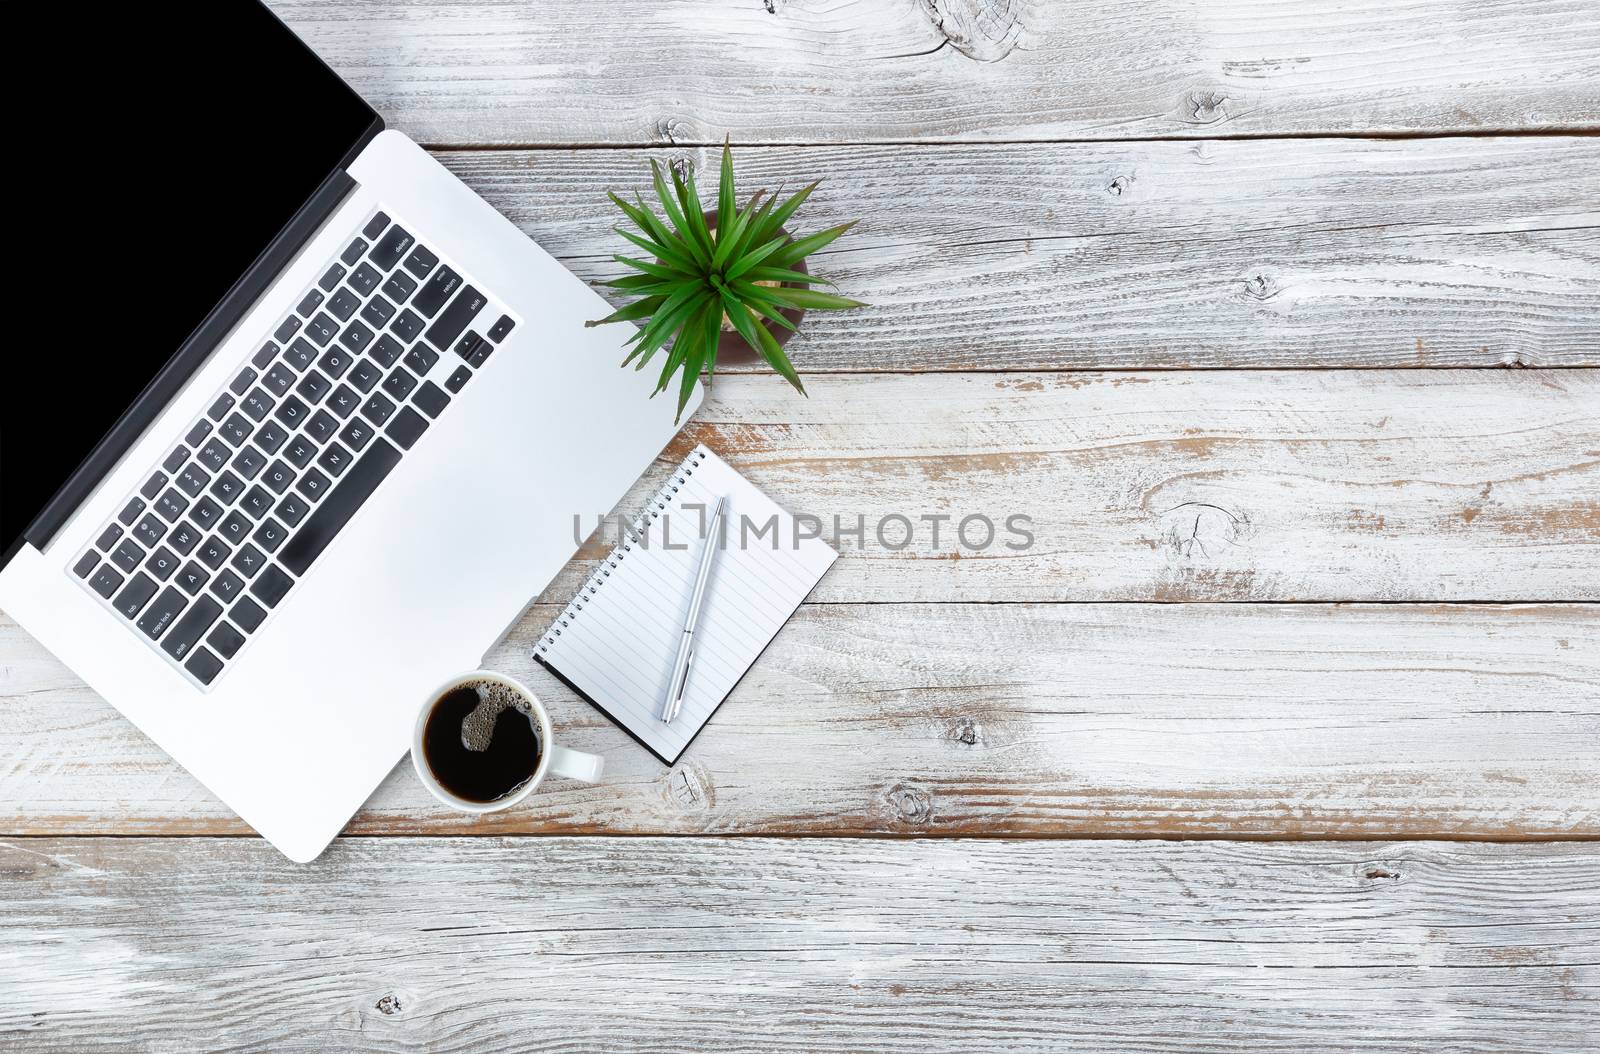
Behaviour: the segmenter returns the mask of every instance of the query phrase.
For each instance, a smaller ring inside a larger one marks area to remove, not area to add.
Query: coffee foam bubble
[[[462,720],[461,737],[463,746],[470,751],[483,752],[489,748],[498,718],[506,709],[514,707],[534,721],[532,708],[524,695],[509,686],[497,681],[482,680],[463,684],[462,688],[476,691],[480,703]]]

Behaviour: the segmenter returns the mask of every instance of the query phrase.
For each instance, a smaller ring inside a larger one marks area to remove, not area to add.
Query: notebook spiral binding
[[[554,619],[536,646],[541,653],[548,653],[564,629],[569,627],[588,601],[592,600],[604,583],[633,549],[638,539],[643,537],[650,524],[666,511],[672,500],[709,454],[704,447],[697,447],[669,476],[632,519],[629,525],[629,537],[614,547],[587,579],[564,611]]]

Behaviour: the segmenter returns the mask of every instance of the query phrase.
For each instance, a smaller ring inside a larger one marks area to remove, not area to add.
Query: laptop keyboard
[[[342,529],[488,360],[516,323],[404,226],[378,211],[326,268],[268,340],[240,367],[178,444],[147,472],[143,483],[70,570],[126,624],[201,687],[212,685],[264,626]]]

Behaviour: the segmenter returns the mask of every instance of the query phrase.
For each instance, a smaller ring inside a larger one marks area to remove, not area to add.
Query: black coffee
[[[484,679],[453,688],[435,701],[423,732],[423,759],[438,782],[453,795],[472,802],[489,803],[514,794],[535,775],[542,753],[539,725],[526,698],[508,686]]]

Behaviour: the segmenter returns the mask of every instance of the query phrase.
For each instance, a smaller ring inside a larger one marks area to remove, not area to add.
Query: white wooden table
[[[13,624],[0,618],[0,1045],[23,1049],[550,1050],[1596,1051],[1600,982],[1600,139],[1600,16],[1591,0],[1447,0],[1069,3],[1016,0],[568,0],[389,3],[287,0],[273,6],[386,114],[583,277],[606,276],[615,242],[603,189],[641,186],[649,157],[706,167],[730,134],[748,186],[824,178],[806,222],[865,221],[815,264],[871,310],[811,320],[792,350],[812,398],[761,372],[727,373],[669,458],[703,440],[790,507],[821,515],[1028,514],[1038,543],[1022,552],[846,544],[843,558],[680,764],[666,771],[531,662],[529,641],[597,558],[587,549],[490,661],[537,686],[570,743],[609,756],[604,786],[555,786],[534,805],[478,821],[441,811],[398,769],[327,855],[310,867],[287,864]]]

